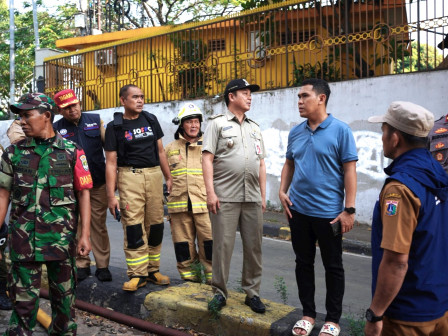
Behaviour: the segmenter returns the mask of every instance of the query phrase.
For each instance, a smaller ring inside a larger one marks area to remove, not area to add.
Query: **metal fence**
[[[118,90],[125,84],[135,84],[142,88],[147,103],[216,96],[222,93],[227,82],[235,77],[242,77],[266,90],[297,86],[306,78],[319,77],[331,82],[438,69],[445,66],[447,53],[443,48],[448,48],[448,0],[322,0],[318,1],[286,1],[280,4],[210,21],[173,27],[162,34],[139,38],[65,54],[47,59],[45,63],[45,76],[46,92],[51,95],[64,88],[73,88],[82,99],[85,111],[119,106]]]

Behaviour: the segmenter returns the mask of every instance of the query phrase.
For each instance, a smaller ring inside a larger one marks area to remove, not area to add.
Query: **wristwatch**
[[[356,212],[356,208],[352,207],[345,207],[344,210],[346,212],[349,214],[355,214]]]
[[[383,320],[383,315],[379,316],[376,316],[374,312],[369,308],[367,308],[365,316],[367,321],[373,323],[375,323]]]

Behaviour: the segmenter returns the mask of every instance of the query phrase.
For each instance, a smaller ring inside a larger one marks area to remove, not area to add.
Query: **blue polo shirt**
[[[299,213],[310,216],[324,218],[334,218],[343,210],[344,192],[344,178],[343,163],[358,160],[356,145],[351,129],[348,125],[330,115],[313,131],[305,121],[293,128],[289,134],[286,158],[294,162],[294,172],[289,194],[292,204],[291,208]]]

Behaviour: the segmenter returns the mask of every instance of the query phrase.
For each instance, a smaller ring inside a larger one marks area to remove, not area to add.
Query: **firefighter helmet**
[[[182,106],[179,112],[177,117],[176,117],[171,121],[176,125],[177,125],[181,124],[183,120],[191,119],[194,118],[198,118],[202,123],[203,119],[203,115],[201,111],[195,104],[191,103],[187,103]]]

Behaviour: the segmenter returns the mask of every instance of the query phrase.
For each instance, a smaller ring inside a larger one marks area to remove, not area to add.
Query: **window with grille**
[[[315,31],[295,31],[293,32],[289,31],[288,33],[284,32],[281,33],[281,40],[280,38],[281,45],[292,44],[294,44],[306,42],[310,39],[310,37],[315,35]]]
[[[213,52],[214,51],[220,51],[225,50],[225,40],[223,39],[216,39],[212,40],[209,40],[208,42],[209,50]]]

